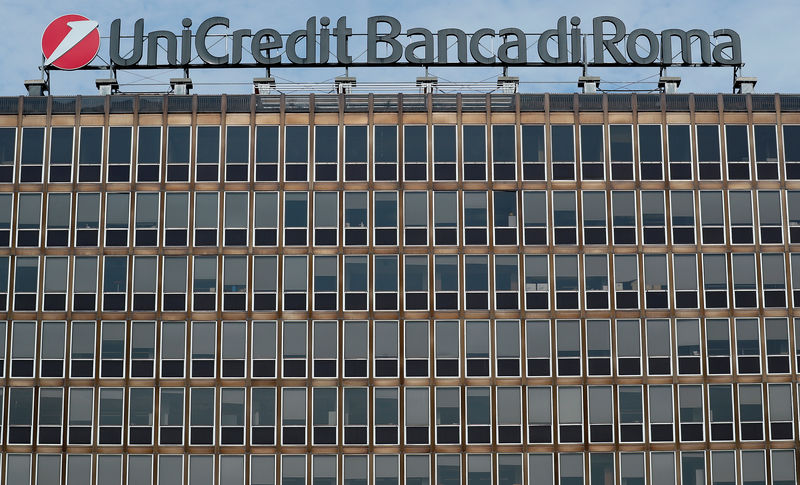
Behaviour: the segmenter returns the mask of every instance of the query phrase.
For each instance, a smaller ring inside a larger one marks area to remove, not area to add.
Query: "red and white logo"
[[[60,69],[69,70],[78,69],[87,65],[95,58],[100,46],[100,35],[98,29],[98,22],[86,18],[80,15],[70,14],[59,17],[52,21],[45,30],[42,37],[42,51],[46,59],[45,66],[51,65]]]

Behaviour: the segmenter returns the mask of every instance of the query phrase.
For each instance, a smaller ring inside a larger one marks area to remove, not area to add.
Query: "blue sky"
[[[796,19],[800,13],[800,2],[789,0],[759,2],[735,0],[630,1],[622,0],[557,2],[536,0],[504,1],[467,0],[390,2],[383,0],[309,0],[301,2],[207,1],[168,0],[116,1],[62,0],[53,3],[22,0],[0,0],[0,13],[6,20],[6,45],[0,56],[3,73],[0,79],[0,95],[16,95],[24,93],[23,80],[40,77],[37,66],[41,60],[40,40],[42,31],[52,19],[67,13],[77,13],[100,22],[100,34],[107,37],[112,19],[121,18],[123,33],[131,33],[136,19],[145,18],[145,32],[158,29],[180,32],[182,17],[192,17],[195,29],[203,19],[216,15],[229,17],[232,28],[273,28],[284,34],[304,27],[308,16],[328,16],[334,21],[344,14],[354,32],[366,32],[366,18],[375,15],[390,15],[399,19],[403,28],[424,27],[434,31],[454,26],[470,33],[482,27],[494,28],[517,27],[527,32],[538,32],[555,27],[559,17],[579,15],[586,31],[591,31],[591,18],[601,15],[612,15],[622,18],[629,30],[640,27],[658,32],[667,28],[698,28],[711,32],[722,27],[736,30],[741,36],[745,76],[758,76],[757,92],[799,92],[795,84],[800,77],[796,28],[779,23],[777,19]],[[577,68],[511,68],[509,74],[521,78],[523,92],[576,91]],[[251,78],[265,75],[264,70],[222,69],[191,73],[198,93],[251,92]],[[683,77],[682,92],[730,92],[733,71],[728,68],[670,68],[667,74]],[[650,89],[658,77],[658,70],[649,68],[616,68],[612,69],[590,69],[589,75],[601,76],[604,88]],[[53,95],[96,94],[94,79],[107,76],[96,71],[53,73],[51,86]],[[118,74],[125,91],[166,91],[169,77],[181,77],[180,69]],[[398,69],[374,68],[349,71],[361,81],[411,81],[425,73],[421,67]],[[492,80],[501,73],[499,68],[431,68],[430,73],[444,80],[463,82]],[[271,74],[281,82],[324,82],[344,73],[342,69],[274,69]],[[99,53],[107,58],[108,48],[105,39]]]

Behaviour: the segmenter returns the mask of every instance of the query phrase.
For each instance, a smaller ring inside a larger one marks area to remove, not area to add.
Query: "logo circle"
[[[47,65],[51,65],[64,70],[74,70],[85,66],[93,60],[100,48],[100,35],[96,23],[83,16],[75,14],[68,14],[53,20],[47,27],[42,35],[41,48],[46,60],[48,60]]]

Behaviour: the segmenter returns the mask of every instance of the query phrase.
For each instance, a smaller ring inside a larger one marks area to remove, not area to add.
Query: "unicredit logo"
[[[44,66],[52,66],[66,70],[78,69],[87,65],[95,58],[100,46],[100,35],[98,29],[98,22],[86,18],[80,15],[71,14],[60,17],[52,21],[45,30],[42,37],[42,49],[45,59]]]

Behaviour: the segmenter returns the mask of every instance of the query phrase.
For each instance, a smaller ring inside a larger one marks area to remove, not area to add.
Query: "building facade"
[[[0,251],[3,483],[252,485],[601,484],[795,484],[797,472],[800,341],[800,259],[800,95],[602,94],[352,95],[134,95],[0,98]]]

